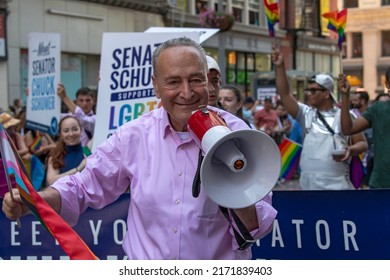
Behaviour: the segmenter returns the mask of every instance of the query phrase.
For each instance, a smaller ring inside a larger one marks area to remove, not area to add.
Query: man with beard
[[[369,96],[367,92],[363,89],[357,89],[355,93],[353,95],[351,100],[351,104],[352,110],[355,114],[357,117],[362,115],[367,109],[369,105]]]

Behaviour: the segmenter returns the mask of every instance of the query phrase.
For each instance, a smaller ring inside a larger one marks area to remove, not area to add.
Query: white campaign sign
[[[155,95],[152,83],[152,54],[156,47],[168,39],[186,36],[199,43],[199,33],[195,32],[186,33],[180,32],[175,33],[139,33],[103,33],[100,70],[100,78],[98,90],[98,99],[97,104],[95,129],[92,150],[94,150],[119,127],[125,123],[135,119],[143,114],[147,113],[158,107],[158,100]]]
[[[60,34],[54,33],[30,33],[28,36],[28,83],[29,93],[27,99],[26,114],[28,128],[39,130],[53,135],[57,134],[59,120],[61,107],[61,101],[56,92],[57,85],[60,81],[61,67],[61,55]]]
[[[145,29],[145,33],[161,33],[165,32],[169,33],[184,32],[195,32],[199,34],[199,44],[203,43],[205,41],[211,37],[219,31],[219,29],[211,28],[195,28],[175,27],[151,27],[146,30]]]

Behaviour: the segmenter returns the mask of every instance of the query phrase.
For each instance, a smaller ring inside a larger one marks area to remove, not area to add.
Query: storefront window
[[[358,6],[358,2],[360,1],[356,0],[344,0],[344,8],[357,8]]]
[[[243,85],[246,83],[246,60],[245,53],[237,53],[237,63],[236,80],[236,84]]]
[[[358,33],[352,33],[352,58],[361,58],[362,56],[363,49],[362,42],[362,33],[360,32],[356,32]]]
[[[303,19],[303,15],[304,5],[303,0],[296,0],[295,3],[295,19],[294,28],[297,29],[305,27],[301,25],[303,22],[302,17]]]
[[[315,69],[313,69],[317,72],[326,73],[330,73],[331,71],[330,66],[330,62],[329,55],[315,53]]]
[[[307,71],[313,71],[313,53],[309,52],[297,51],[296,54],[296,70]]]
[[[259,0],[249,0],[248,2],[249,20],[249,24],[252,25],[259,26],[259,16],[262,15],[265,17],[265,13],[263,9],[263,6],[259,6]]]
[[[382,31],[382,56],[390,56],[390,31]]]
[[[228,67],[231,68],[235,68],[236,64],[236,52],[232,51],[228,53]]]
[[[195,10],[196,14],[199,14],[203,12],[207,11],[207,3],[208,5],[207,1],[197,0],[196,1],[195,3],[196,7],[195,5]]]
[[[242,22],[242,9],[237,8],[233,8],[233,15],[234,17],[236,22]]]
[[[344,59],[347,58],[347,47],[346,43],[343,43],[342,46],[342,51],[341,49],[342,54],[342,58]]]
[[[341,66],[341,61],[339,55],[333,55],[332,57],[331,55],[332,65],[332,70],[333,76],[337,76],[340,72]]]
[[[227,83],[233,84],[240,85],[245,92],[249,91],[250,86],[252,77],[256,72],[267,71],[271,71],[271,62],[269,54],[249,53],[237,52],[233,51],[229,51],[227,57],[227,64],[228,70]]]
[[[255,70],[256,72],[267,71],[271,70],[271,60],[270,55],[266,54],[261,54],[257,53],[255,56]]]
[[[172,0],[172,5],[174,5],[177,9],[181,11],[188,12],[188,1],[186,0]]]
[[[249,24],[259,26],[259,13],[254,11],[249,11]]]
[[[386,76],[386,72],[388,68],[387,67],[379,66],[377,72],[378,73],[377,75],[378,81],[377,81],[379,88],[383,89],[383,91],[386,87],[385,88]]]
[[[344,72],[347,76],[347,78],[352,88],[353,87],[362,87],[364,86],[363,81],[363,69],[357,69],[355,70],[344,70]]]

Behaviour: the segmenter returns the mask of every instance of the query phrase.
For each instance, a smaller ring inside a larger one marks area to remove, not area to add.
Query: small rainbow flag
[[[279,147],[282,159],[282,165],[280,177],[285,179],[287,180],[291,179],[293,175],[299,164],[300,157],[302,150],[302,145],[295,142],[287,138],[285,138],[279,145]]]
[[[322,14],[323,17],[329,20],[327,27],[330,30],[334,31],[338,33],[338,44],[340,51],[342,48],[342,44],[345,40],[345,34],[344,32],[346,27],[347,17],[347,9],[343,9],[343,10],[339,12],[335,11],[332,11]]]
[[[274,26],[275,24],[279,22],[279,8],[278,3],[273,1],[274,0],[269,0],[269,2],[266,0],[264,0],[265,10],[268,25],[269,33],[271,37],[275,37]]]
[[[33,153],[37,151],[40,147],[42,143],[42,137],[40,133],[38,132],[33,142],[29,147],[30,152]]]
[[[0,147],[7,177],[14,176],[18,190],[23,201],[41,223],[53,236],[58,242],[64,251],[73,260],[96,260],[98,259],[80,237],[42,198],[35,190],[28,178],[26,174],[27,174],[21,159],[17,152],[15,147],[9,136],[0,123]],[[13,186],[9,186],[10,190]]]

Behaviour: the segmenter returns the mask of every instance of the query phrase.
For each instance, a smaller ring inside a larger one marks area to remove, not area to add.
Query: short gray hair
[[[157,60],[163,50],[164,50],[175,47],[192,47],[199,51],[200,54],[206,67],[207,67],[207,64],[206,53],[202,46],[201,46],[190,38],[183,36],[184,37],[175,38],[167,40],[156,48],[153,53],[152,63],[153,69],[153,75],[156,76],[156,66]]]

